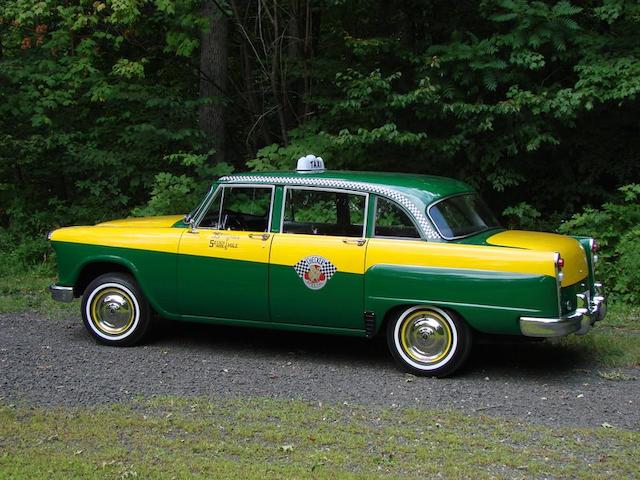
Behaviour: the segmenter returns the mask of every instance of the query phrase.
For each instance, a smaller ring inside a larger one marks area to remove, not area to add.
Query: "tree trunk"
[[[282,82],[286,81],[281,78],[281,53],[283,41],[283,33],[280,29],[278,6],[278,0],[273,0],[273,16],[271,17],[273,29],[274,45],[271,57],[271,69],[270,80],[275,103],[276,103],[281,135],[281,141],[286,147],[288,143],[287,125],[285,116],[284,105],[285,100],[282,96],[281,92]]]
[[[208,27],[201,32],[200,68],[200,98],[207,101],[201,105],[199,111],[199,124],[206,137],[206,141],[209,147],[216,150],[216,162],[225,162],[225,146],[224,99],[226,95],[228,59],[228,19],[226,13],[220,10],[218,3],[212,0],[207,0],[202,4],[201,15],[208,20]]]

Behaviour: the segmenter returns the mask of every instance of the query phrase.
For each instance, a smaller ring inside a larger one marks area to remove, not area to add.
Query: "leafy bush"
[[[619,201],[606,203],[599,209],[587,208],[581,213],[575,215],[568,221],[562,224],[558,230],[562,233],[584,235],[595,237],[601,246],[600,261],[597,266],[598,272],[605,280],[606,285],[615,296],[623,300],[636,303],[640,301],[640,184],[630,184],[620,188],[621,197]]]
[[[173,172],[161,172],[155,175],[152,187],[150,200],[143,206],[135,208],[132,213],[136,216],[148,216],[155,215],[187,213],[195,206],[215,178],[232,173],[232,167],[224,162],[215,164],[210,160],[210,156],[213,152],[206,154],[182,153],[165,156],[165,160],[171,163],[178,164],[184,171],[183,173]]]
[[[541,213],[537,209],[527,202],[521,202],[504,210],[502,214],[506,219],[506,225],[508,229],[521,228],[527,230],[539,230],[538,226],[541,217]]]
[[[21,236],[13,232],[0,228],[0,277],[7,277],[29,270],[36,269],[41,272],[53,272],[54,268],[51,260],[52,252],[44,235],[40,236]]]

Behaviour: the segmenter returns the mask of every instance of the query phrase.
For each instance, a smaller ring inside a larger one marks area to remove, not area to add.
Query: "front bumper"
[[[531,337],[556,337],[568,335],[574,333],[581,335],[587,333],[596,322],[605,319],[607,309],[606,300],[602,284],[596,282],[595,287],[595,293],[591,299],[587,293],[577,295],[578,307],[575,311],[567,315],[557,318],[520,317],[520,330],[523,335]]]
[[[74,297],[74,291],[73,287],[59,286],[53,283],[49,288],[53,300],[63,302],[69,302],[73,301]]]

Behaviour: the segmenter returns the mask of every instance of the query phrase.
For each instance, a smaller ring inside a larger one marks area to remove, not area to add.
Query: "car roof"
[[[349,189],[349,184],[368,184],[357,189],[362,190],[376,191],[376,187],[384,187],[419,197],[427,205],[440,198],[455,194],[474,191],[472,187],[461,181],[445,177],[427,175],[387,172],[345,171],[326,171],[305,173],[294,171],[253,172],[233,174],[220,179],[220,183],[233,182],[260,183],[297,185],[312,185],[316,183],[320,186],[336,186]],[[369,184],[371,188],[365,188]]]

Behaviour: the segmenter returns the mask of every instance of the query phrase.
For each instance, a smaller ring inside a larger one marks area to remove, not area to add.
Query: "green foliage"
[[[178,153],[169,155],[164,158],[169,162],[181,166],[186,173],[162,172],[155,175],[150,198],[146,204],[133,210],[133,216],[143,216],[185,213],[191,211],[201,198],[207,189],[211,185],[212,179],[232,172],[232,167],[225,163],[211,164],[210,157],[214,152],[210,152],[206,154]]]
[[[319,130],[320,127],[318,123],[313,121],[309,121],[289,132],[289,137],[291,141],[288,145],[270,144],[258,150],[255,159],[249,160],[246,165],[252,170],[257,171],[282,170],[289,170],[295,168],[297,159],[312,152],[320,152],[323,159],[327,162],[331,162],[332,168],[338,168],[339,158],[334,158],[330,149],[332,144],[331,139],[324,133]]]
[[[631,184],[620,188],[621,198],[616,202],[607,202],[599,209],[585,208],[583,212],[576,214],[568,221],[562,224],[559,231],[563,233],[596,237],[601,247],[600,258],[598,265],[599,274],[603,275],[607,286],[615,295],[624,300],[637,304],[640,300],[640,184]]]
[[[326,43],[335,47],[319,62],[318,87],[309,101],[318,110],[312,120],[295,129],[287,147],[272,145],[260,151],[251,168],[288,168],[297,154],[319,151],[333,168],[412,171],[457,176],[481,188],[498,211],[523,202],[534,204],[543,216],[557,211],[560,216],[570,214],[587,202],[601,203],[612,198],[611,187],[630,182],[640,174],[633,152],[640,148],[634,118],[637,112],[636,96],[640,85],[640,6],[634,2],[605,2],[586,5],[568,2],[507,1],[493,2],[456,2],[456,6],[407,2],[382,7],[376,2],[338,2],[328,19],[341,27],[326,28]],[[606,147],[613,137],[620,146],[614,162]],[[347,10],[368,22],[349,22],[341,15]],[[603,178],[596,178],[594,171],[607,171]],[[422,31],[421,23],[429,24],[428,33]],[[536,190],[521,188],[525,181]],[[388,24],[402,25],[394,31]]]
[[[46,255],[45,233],[59,225],[82,224],[127,215],[133,207],[146,201],[150,191],[157,187],[156,174],[165,169],[172,152],[202,152],[202,136],[194,121],[199,100],[191,87],[192,70],[187,60],[171,52],[184,48],[169,40],[179,34],[197,39],[197,29],[176,14],[192,10],[199,4],[195,0],[158,1],[158,8],[146,1],[124,0],[101,2],[68,2],[45,0],[35,3],[24,0],[0,3],[0,231],[3,239],[0,253],[23,249],[23,260],[33,264]]]
[[[507,227],[511,229],[516,228],[520,228],[532,230],[536,230],[541,214],[536,208],[526,202],[521,202],[516,205],[511,207],[507,207],[501,214],[508,219]]]

